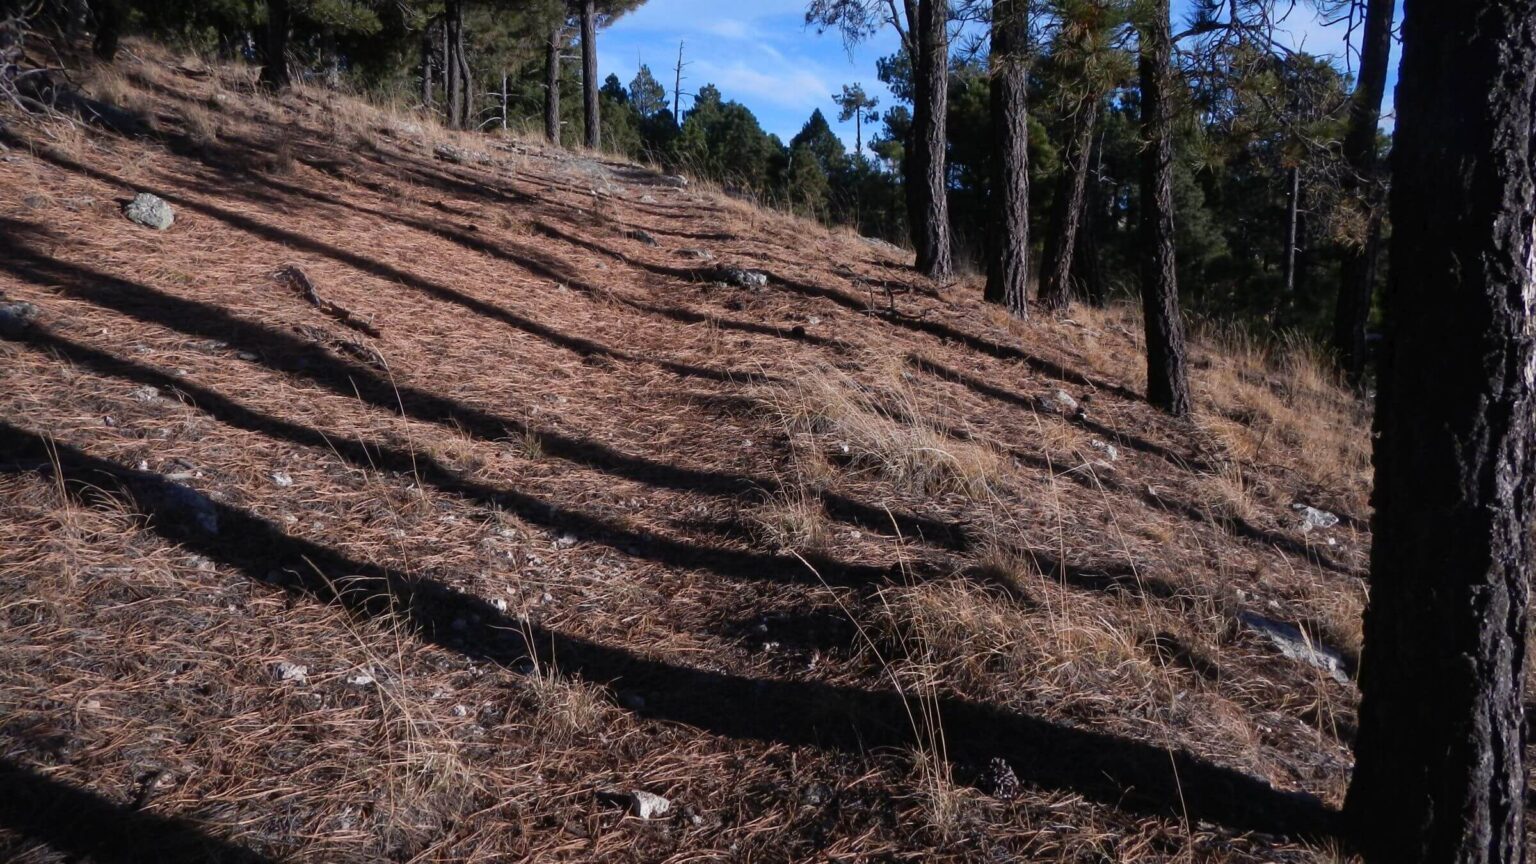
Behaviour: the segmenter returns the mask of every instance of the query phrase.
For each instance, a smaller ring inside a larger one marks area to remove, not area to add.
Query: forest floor
[[[976,278],[940,287],[916,275],[901,251],[596,156],[558,152],[509,136],[457,136],[313,87],[261,96],[251,68],[210,66],[135,42],[116,68],[85,73],[86,90],[143,124],[137,135],[7,115],[0,146],[0,292],[39,311],[0,338],[0,852],[5,861],[1117,861],[1341,861],[1332,833],[1348,775],[1368,540],[1369,418],[1310,355],[1201,334],[1192,347],[1197,416],[1174,422],[1143,404],[1140,320],[1129,305],[1016,322],[980,302]],[[175,207],[175,226],[161,233],[126,221],[122,204],[144,191]],[[627,797],[639,790],[668,798],[670,810],[642,820]],[[761,289],[726,285],[725,265],[766,273]],[[1310,525],[1300,504],[1338,515],[1337,525]]]

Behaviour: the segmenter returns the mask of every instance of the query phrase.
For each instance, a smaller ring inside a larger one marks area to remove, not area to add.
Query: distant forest
[[[876,102],[857,81],[830,95],[833,117],[816,110],[788,143],[765,131],[750,108],[706,81],[675,93],[673,70],[640,66],[627,82],[611,74],[595,88],[600,129],[584,136],[582,6],[589,6],[594,34],[640,3],[554,0],[316,0],[270,4],[262,0],[96,0],[90,12],[109,34],[145,32],[208,53],[258,60],[266,48],[270,5],[288,20],[283,54],[293,75],[353,89],[383,102],[437,113],[451,126],[551,134],[568,146],[596,140],[604,150],[714,182],[729,192],[900,244],[910,238],[908,182],[914,127],[914,70],[908,47],[878,62],[878,76],[895,96],[891,105]],[[1342,290],[1345,271],[1382,248],[1384,171],[1354,171],[1346,148],[1355,83],[1338,62],[1288,50],[1275,41],[1271,3],[1201,3],[1172,38],[1173,195],[1178,291],[1187,313],[1206,320],[1297,332],[1355,355],[1348,331],[1361,330],[1372,308]],[[1092,302],[1137,292],[1141,254],[1141,89],[1137,81],[1138,5],[1134,0],[1040,0],[1030,5],[1025,40],[1030,271],[1046,281],[1059,269],[1067,284],[1052,287]],[[949,224],[956,268],[981,273],[997,240],[987,229],[995,205],[994,50],[986,36],[995,3],[949,3],[944,158]],[[910,46],[913,27],[879,3],[815,0],[808,4],[806,38],[858,39],[893,23]],[[1362,2],[1315,0],[1292,14],[1329,14],[1348,24],[1355,52],[1365,31]],[[1091,253],[1063,258],[1060,224],[1075,219],[1075,244]],[[832,124],[853,126],[864,150],[850,153]],[[1375,167],[1389,142],[1378,132],[1366,145]],[[1376,294],[1377,267],[1354,277]],[[1358,377],[1364,356],[1344,361]]]

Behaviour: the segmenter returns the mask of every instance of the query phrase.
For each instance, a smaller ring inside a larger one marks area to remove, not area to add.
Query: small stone
[[[271,478],[274,484],[281,488],[287,488],[292,486],[294,482],[289,474],[283,471],[277,471],[272,474]]]
[[[492,606],[500,612],[504,613],[508,611],[508,602],[503,598],[496,598],[492,600]]]
[[[129,395],[137,401],[144,403],[152,403],[160,401],[160,391],[154,386],[146,385],[130,391]]]
[[[717,271],[717,278],[721,281],[739,288],[751,290],[760,290],[768,285],[768,276],[764,273],[734,266],[724,266]]]
[[[1076,416],[1081,410],[1077,400],[1063,390],[1058,390],[1049,396],[1042,399],[1041,404],[1044,409],[1065,416]]]
[[[274,666],[274,673],[279,681],[303,684],[307,682],[308,671],[307,666],[286,662],[280,662]]]
[[[453,715],[457,717],[466,717],[468,714],[468,710],[467,706],[458,703],[452,710]]]
[[[699,248],[681,249],[678,254],[683,257],[700,261],[708,261],[713,260],[714,256],[710,251]]]
[[[174,223],[174,212],[170,205],[162,199],[149,193],[139,193],[124,207],[124,215],[133,222],[158,230],[168,230]]]
[[[569,548],[575,546],[579,540],[574,534],[566,533],[557,537],[555,545],[559,548]]]
[[[154,489],[155,506],[163,515],[189,522],[202,533],[219,534],[219,516],[217,506],[209,497],[190,487],[171,482],[168,478]]]
[[[657,203],[655,198],[649,194],[645,194],[639,199],[641,203],[649,204],[653,204]]]
[[[1090,446],[1095,450],[1103,454],[1108,461],[1113,462],[1117,460],[1119,455],[1117,449],[1113,445],[1106,442],[1095,439],[1090,441]]]
[[[35,305],[25,302],[5,302],[0,304],[0,335],[7,336],[14,336],[18,335],[31,326],[38,316],[39,310]]]
[[[376,683],[376,679],[371,674],[365,673],[347,677],[346,683],[356,686],[368,686]]]
[[[1338,516],[1330,512],[1318,509],[1300,502],[1292,503],[1292,509],[1302,516],[1302,522],[1301,529],[1303,533],[1309,533],[1315,529],[1325,529],[1337,526],[1341,520]]]
[[[642,820],[648,820],[654,817],[664,815],[670,810],[671,802],[664,797],[640,790],[636,790],[629,793],[629,800],[631,811]]]
[[[669,187],[679,189],[686,189],[689,185],[689,180],[685,177],[681,175],[666,175],[660,178],[660,184]]]
[[[653,235],[643,230],[637,229],[627,232],[627,236],[631,239],[644,245],[652,247],[659,246],[659,243]]]

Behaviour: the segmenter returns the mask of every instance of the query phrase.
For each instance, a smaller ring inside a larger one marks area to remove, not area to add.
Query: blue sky
[[[867,91],[880,97],[882,110],[893,102],[876,75],[876,59],[896,51],[897,36],[888,28],[848,53],[837,33],[818,34],[804,25],[805,0],[650,0],[637,11],[620,19],[599,37],[600,75],[617,74],[627,85],[641,62],[648,64],[670,93],[680,39],[685,45],[684,108],[689,102],[686,95],[711,82],[720,88],[725,98],[742,102],[756,114],[766,129],[788,141],[816,108],[820,108],[851,147],[854,136],[853,123],[837,124],[831,95],[847,83],[862,83]],[[1305,0],[1298,0],[1283,28],[1292,47],[1344,60],[1344,25],[1326,27]],[[1175,20],[1182,19],[1188,0],[1173,0]],[[1394,49],[1392,81],[1396,78],[1396,53]],[[1390,112],[1391,82],[1385,109]]]

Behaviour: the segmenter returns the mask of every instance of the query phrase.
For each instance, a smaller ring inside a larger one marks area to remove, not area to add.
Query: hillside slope
[[[977,285],[932,286],[896,250],[622,165],[502,137],[450,135],[317,89],[262,97],[248,68],[210,67],[139,44],[118,69],[91,72],[88,90],[139,119],[139,135],[10,116],[0,144],[0,292],[39,311],[0,342],[0,857],[16,861],[139,860],[433,861],[779,861],[783,860],[1324,861],[1347,777],[1366,548],[1367,435],[1361,410],[1300,351],[1274,357],[1230,339],[1196,344],[1197,421],[1174,423],[1142,404],[1136,312],[1119,307],[1018,324],[981,305]],[[176,224],[160,233],[124,220],[122,204],[141,191],[171,203]],[[623,797],[638,789],[667,797],[668,813],[637,819]],[[763,288],[730,285],[732,266],[767,274]],[[1314,528],[1299,504],[1340,517]]]

